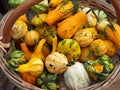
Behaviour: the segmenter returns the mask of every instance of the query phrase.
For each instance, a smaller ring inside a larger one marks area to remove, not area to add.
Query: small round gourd
[[[87,47],[88,46],[93,42],[94,38],[91,30],[88,29],[90,28],[85,28],[87,29],[78,30],[74,36],[73,39],[74,39],[78,42],[81,47]]]
[[[35,43],[35,41],[39,41],[40,37],[39,33],[38,32],[34,30],[29,30],[31,31],[26,32],[25,37],[24,36],[25,42],[29,45],[34,45]]]
[[[71,60],[76,60],[74,61],[78,60],[81,53],[81,49],[79,45],[75,40],[71,39],[64,39],[58,43],[57,51],[63,53],[67,56],[68,61],[71,62]]]
[[[90,51],[92,51],[93,52],[95,56],[100,56],[105,55],[108,49],[107,44],[101,39],[96,39],[98,40],[94,40],[91,44],[90,47]]]
[[[13,26],[12,29],[12,38],[15,39],[19,39],[23,37],[28,30],[28,28],[25,22],[21,20],[17,20]]]
[[[64,72],[67,68],[68,61],[65,55],[61,53],[55,52],[53,52],[53,53],[47,56],[45,61],[45,65],[48,71],[54,74],[60,74]]]

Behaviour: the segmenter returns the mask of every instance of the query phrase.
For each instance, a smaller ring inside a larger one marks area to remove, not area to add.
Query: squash
[[[78,90],[82,88],[88,87],[89,86],[91,82],[88,75],[86,70],[85,69],[83,64],[79,62],[75,62],[75,64],[69,67],[68,68],[65,72],[64,75],[64,79],[65,83],[68,87],[70,89],[74,90]]]
[[[89,60],[95,60],[96,58],[96,56],[92,55],[91,56],[91,52],[89,48],[90,47],[84,47],[86,48],[81,48],[81,54],[79,60],[80,61],[84,63],[85,62]]]
[[[43,89],[50,90],[58,90],[59,86],[59,84],[58,75],[52,74],[47,71],[44,71],[37,79],[37,86]]]
[[[107,54],[110,58],[111,57],[115,55],[117,51],[116,47],[112,41],[106,39],[106,40],[103,41],[107,44],[108,48],[107,46],[108,49],[106,53],[106,56]]]
[[[59,5],[60,3],[64,1],[65,0],[50,0],[50,1],[49,5],[54,8],[55,7]]]
[[[38,42],[40,38],[40,36],[38,32],[34,30],[30,30],[29,32],[28,30],[25,34],[24,39],[26,44],[29,45],[34,45],[36,41],[37,42]]]
[[[44,44],[46,41],[45,39],[42,39],[39,43],[37,47],[36,46],[36,50],[32,53],[30,60],[25,64],[20,65],[19,67],[15,69],[17,71],[21,73],[31,73],[29,74],[35,77],[38,77],[41,73],[42,75],[42,73],[44,69],[44,64],[42,60],[44,60],[44,57],[41,51],[42,51],[42,48]]]
[[[11,34],[13,39],[19,39],[25,36],[25,34],[28,30],[28,28],[25,22],[20,20],[17,20],[14,24],[12,28],[12,30]]]
[[[99,57],[94,61],[90,60],[85,63],[85,67],[89,74],[90,78],[96,81],[99,81],[104,80],[109,76],[112,71],[113,71],[114,67],[113,63],[111,61],[110,57],[106,56],[108,55],[104,55],[100,57]]]
[[[33,85],[36,85],[37,78],[33,76],[28,73],[21,73],[21,75],[20,75],[23,80]]]
[[[81,53],[81,49],[78,43],[79,42],[74,41],[76,40],[70,39],[64,39],[58,43],[57,51],[61,53],[65,54],[69,62],[71,62],[73,59],[74,61],[78,60]]]
[[[24,53],[20,50],[14,50],[8,55],[7,62],[8,60],[8,64],[10,67],[17,68],[21,65],[25,63],[26,63],[26,57],[25,53]]]
[[[24,14],[22,15],[17,19],[23,21],[27,24],[28,22],[26,15],[27,14]]]
[[[61,17],[63,20],[64,16],[66,19],[68,17],[72,15],[74,9],[74,5],[73,5],[72,1],[64,1],[53,10],[49,12],[46,19],[46,23],[49,25],[52,25],[56,23],[56,22],[61,20]],[[66,16],[67,16],[67,17],[66,17]]]
[[[106,54],[107,50],[108,50],[107,45],[102,39],[96,39],[98,40],[94,40],[90,45],[90,51],[94,53],[92,54],[96,56],[101,56]]]
[[[87,16],[84,12],[80,12],[66,19],[59,23],[58,22],[58,27],[57,32],[60,37],[60,38],[64,39],[65,38],[71,38],[76,32],[80,27],[81,25],[82,27],[83,23],[84,25],[87,20]]]
[[[113,23],[109,24],[107,28],[105,30],[105,34],[107,37],[109,39],[114,42],[117,47],[120,48],[120,26],[116,23],[111,24]]]
[[[79,30],[76,32],[73,38],[74,39],[78,42],[81,47],[86,47],[90,45],[93,41],[94,40],[93,33],[90,29],[89,31],[89,28],[84,28],[86,29]]]
[[[64,72],[67,68],[68,61],[65,55],[61,53],[56,52],[52,52],[51,54],[46,57],[45,61],[45,65],[47,69],[50,73],[56,74],[60,74]]]
[[[47,14],[39,14],[37,15],[36,15],[32,18],[31,23],[32,25],[37,26],[43,26],[43,22],[44,23],[47,16]]]
[[[26,43],[25,42],[23,38],[19,39],[21,40],[20,44],[21,50],[25,53],[27,60],[30,60],[30,58],[32,54],[32,52],[30,52],[28,48]]]

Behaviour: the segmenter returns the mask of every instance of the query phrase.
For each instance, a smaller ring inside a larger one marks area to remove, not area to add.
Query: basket
[[[14,84],[22,89],[27,90],[43,90],[39,88],[24,81],[20,78],[20,76],[13,71],[8,69],[6,66],[7,63],[4,57],[5,53],[9,53],[10,52],[6,52],[5,48],[10,48],[10,42],[9,44],[10,40],[11,36],[10,37],[11,33],[9,32],[11,32],[10,28],[12,28],[12,26],[17,18],[29,10],[29,8],[35,4],[36,4],[42,0],[27,0],[22,4],[18,6],[18,7],[14,9],[9,11],[3,18],[0,23],[0,49],[1,47],[0,52],[0,66],[4,73],[13,83]],[[84,5],[89,6],[93,8],[97,8],[100,9],[105,10],[108,15],[109,19],[113,20],[117,19],[118,22],[120,22],[120,4],[118,0],[110,0],[114,7],[114,8],[110,5],[101,0],[78,0],[81,5]],[[118,60],[117,64],[116,62],[115,68],[112,73],[111,73],[107,79],[101,82],[99,82],[90,86],[86,88],[80,89],[81,90],[102,90],[110,85],[113,81],[117,77],[120,70],[120,61]],[[60,90],[67,90],[67,88],[64,88],[64,86],[62,82],[60,83],[61,85],[59,86],[61,86]]]

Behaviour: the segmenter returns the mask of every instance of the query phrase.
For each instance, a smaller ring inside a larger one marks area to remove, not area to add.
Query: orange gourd
[[[71,38],[76,32],[80,27],[81,26],[87,21],[87,17],[86,13],[82,12],[78,12],[78,13],[64,20],[58,24],[57,34],[58,32],[58,34],[62,39],[67,38]]]

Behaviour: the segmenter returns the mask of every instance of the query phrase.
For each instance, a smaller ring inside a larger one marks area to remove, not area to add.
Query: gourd
[[[8,56],[7,61],[8,59],[8,65],[14,68],[17,68],[21,65],[25,63],[26,63],[26,57],[25,53],[24,53],[20,50],[13,50]]]
[[[116,23],[113,23],[109,24],[107,28],[105,30],[105,34],[107,37],[109,39],[114,42],[117,47],[120,48],[120,26]]]
[[[108,17],[106,13],[102,10],[93,10],[93,12],[97,19],[97,22],[99,22],[103,20],[104,20],[108,21]]]
[[[25,36],[25,34],[28,30],[28,28],[25,22],[22,21],[18,19],[15,23],[12,28],[12,30],[11,34],[13,39],[19,39]]]
[[[34,30],[29,30],[31,31],[27,31],[25,34],[24,39],[26,44],[30,45],[34,45],[36,41],[37,42],[38,42],[40,38],[40,36],[38,32]]]
[[[89,74],[90,78],[96,81],[106,80],[105,79],[107,78],[114,68],[114,66],[112,62],[111,61],[110,57],[106,56],[108,55],[104,55],[99,57],[94,61],[90,60],[91,61],[88,61],[85,63],[85,67]]]
[[[26,43],[25,42],[23,38],[21,38],[20,41],[20,45],[21,49],[25,54],[28,61],[29,61],[32,54],[32,52],[30,52],[28,48]]]
[[[59,84],[58,75],[52,74],[47,71],[44,71],[37,79],[37,86],[43,89],[50,90],[57,90],[59,88]]]
[[[81,53],[81,49],[78,43],[79,42],[74,41],[76,40],[70,39],[64,39],[58,43],[57,50],[59,52],[65,54],[69,62],[71,62],[73,59],[74,61],[78,60]]]
[[[84,25],[87,20],[87,16],[86,13],[82,12],[78,12],[78,13],[66,19],[59,23],[58,22],[58,27],[57,32],[60,38],[64,39],[65,38],[71,38],[76,32],[80,27],[81,25],[82,27],[83,23]]]
[[[106,20],[101,20],[103,21],[98,22],[96,27],[98,31],[104,32],[104,31],[109,24],[110,23]]]
[[[91,56],[91,52],[89,48],[90,47],[84,47],[86,48],[81,48],[81,54],[79,60],[80,61],[84,63],[85,62],[89,60],[95,60],[96,58],[96,56],[92,55]]]
[[[37,77],[43,72],[44,68],[44,64],[42,60],[44,60],[44,57],[41,51],[43,46],[46,41],[45,39],[41,39],[43,40],[39,41],[39,43],[35,50],[30,57],[31,57],[29,61],[25,64],[20,65],[17,69],[16,67],[16,71],[20,72],[21,73],[25,73],[23,72],[27,73],[30,73],[32,76]]]
[[[44,23],[47,16],[47,14],[40,14],[36,15],[32,18],[31,23],[33,25],[37,27],[38,26],[43,26],[43,22]]]
[[[64,72],[67,68],[68,61],[66,56],[63,54],[56,51],[57,45],[57,38],[54,38],[52,44],[52,50],[51,54],[48,55],[45,60],[45,65],[48,71],[54,74],[60,74]]]
[[[111,57],[115,55],[117,50],[116,47],[113,42],[107,39],[103,41],[107,44],[108,48],[107,46],[108,49],[106,53],[106,56],[107,54],[110,58]]]
[[[81,47],[86,47],[90,45],[93,41],[94,40],[93,33],[90,29],[89,31],[89,28],[84,28],[86,29],[79,30],[76,32],[73,38],[74,39],[78,42]]]
[[[33,85],[36,85],[37,78],[28,73],[21,73],[21,75],[20,75],[23,80]]]
[[[83,64],[79,62],[75,62],[75,64],[69,67],[68,68],[65,72],[64,75],[64,79],[65,83],[68,87],[69,89],[76,90],[83,88],[84,88],[90,85],[91,82],[88,75],[86,70],[85,69]]]
[[[60,74],[64,72],[67,68],[68,61],[65,55],[61,53],[55,52],[52,53],[46,57],[45,61],[45,65],[47,69],[50,73],[56,74]]]
[[[26,15],[27,14],[24,14],[22,15],[17,19],[23,21],[27,24],[28,22]]]
[[[107,45],[102,39],[97,39],[93,41],[90,45],[90,51],[93,52],[94,55],[97,56],[101,56],[106,54],[107,50],[108,50]]]
[[[72,1],[64,1],[53,10],[49,12],[48,13],[46,20],[46,22],[48,25],[52,25],[56,23],[57,21],[62,20],[60,19],[65,17],[66,19],[68,17],[72,15],[74,9],[74,5],[73,5]],[[67,17],[66,17],[66,16],[67,16]]]
[[[59,5],[62,1],[65,1],[63,0],[50,0],[50,4],[49,5],[54,8],[55,7]]]

